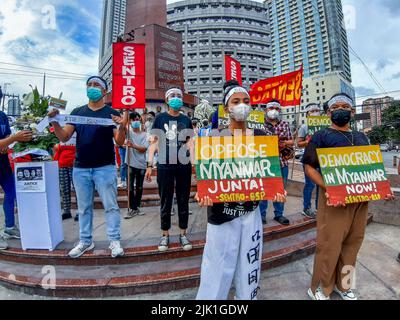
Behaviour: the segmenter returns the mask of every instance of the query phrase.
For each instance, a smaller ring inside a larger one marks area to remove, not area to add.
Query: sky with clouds
[[[98,72],[98,52],[101,22],[102,0],[0,0],[0,87],[9,82],[7,92],[19,94],[29,92],[29,84],[42,89],[42,68],[52,69],[47,71],[46,94],[57,96],[62,92],[64,98],[68,100],[68,110],[85,102],[85,94],[84,77]],[[387,92],[400,90],[400,46],[396,40],[400,29],[400,0],[342,0],[348,24],[349,44],[362,59]],[[382,92],[368,75],[366,68],[351,54],[353,81],[358,97]],[[390,95],[400,99],[400,91]],[[20,66],[32,66],[37,69],[27,69]]]

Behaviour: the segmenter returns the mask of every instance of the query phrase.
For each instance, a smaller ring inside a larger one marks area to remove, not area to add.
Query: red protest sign
[[[126,109],[145,108],[145,104],[146,100],[145,95],[145,44],[118,43],[113,43],[113,77],[112,100],[113,109]]]
[[[198,195],[200,199],[208,195],[214,203],[231,202],[241,202],[267,200],[273,200],[278,193],[284,194],[284,187],[279,159],[278,140],[278,136],[224,136],[222,137],[200,137],[196,139],[196,165],[197,185]]]
[[[329,195],[329,202],[333,205],[340,203],[351,204],[349,203],[365,202],[385,199],[388,194],[391,194],[391,187],[386,175],[381,152],[379,146],[351,146],[353,147],[330,148],[325,148],[317,149],[318,158],[327,192]]]
[[[295,106],[301,104],[302,88],[303,67],[300,70],[279,76],[261,80],[252,85],[250,93],[251,100],[251,104],[264,104],[269,102],[274,99],[279,100],[282,106]]]
[[[241,86],[242,84],[242,74],[241,65],[238,61],[227,55],[225,55],[225,65],[226,81],[232,80],[236,80],[238,81]]]

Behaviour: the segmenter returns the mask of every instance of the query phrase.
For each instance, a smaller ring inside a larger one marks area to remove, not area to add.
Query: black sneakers
[[[283,225],[289,225],[290,223],[290,222],[286,217],[282,216],[278,217],[275,217],[274,220]]]

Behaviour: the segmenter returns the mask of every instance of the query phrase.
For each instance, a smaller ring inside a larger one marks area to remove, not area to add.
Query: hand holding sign
[[[194,199],[198,202],[198,203],[200,207],[211,206],[213,206],[213,202],[210,197],[206,196],[200,199],[198,194],[197,192]]]

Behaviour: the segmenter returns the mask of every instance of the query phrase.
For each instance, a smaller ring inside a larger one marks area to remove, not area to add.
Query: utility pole
[[[7,95],[7,86],[11,85],[11,83],[4,83],[3,87],[4,89],[3,95],[2,110],[4,113],[5,105],[5,98]],[[0,102],[1,104],[1,100]]]
[[[46,73],[44,73],[43,84],[43,97],[45,97],[45,93],[46,81]]]

